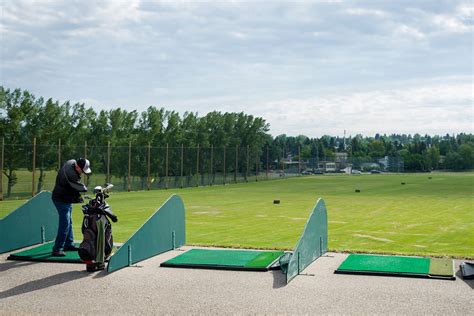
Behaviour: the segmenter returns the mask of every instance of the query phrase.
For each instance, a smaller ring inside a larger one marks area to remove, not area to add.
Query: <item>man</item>
[[[53,247],[52,256],[62,257],[66,255],[65,251],[76,251],[79,249],[72,244],[74,240],[72,226],[72,203],[82,203],[83,201],[80,192],[87,192],[87,188],[80,180],[83,173],[87,175],[91,173],[90,164],[89,160],[80,157],[78,160],[68,160],[62,167],[57,174],[55,186],[52,193],[52,200],[57,209],[59,217],[59,222],[57,236]]]

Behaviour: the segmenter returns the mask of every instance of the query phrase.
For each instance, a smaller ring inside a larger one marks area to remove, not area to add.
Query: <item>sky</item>
[[[474,1],[403,1],[176,1],[111,0],[107,1],[42,1],[2,0],[0,4],[0,85],[10,89],[19,88],[29,90],[34,95],[61,101],[80,102],[97,110],[117,108],[142,112],[150,105],[180,112],[197,112],[201,117],[210,111],[241,112],[262,117],[270,124],[270,134],[305,135],[310,137],[351,135],[360,134],[365,135],[401,133],[440,135],[474,131],[474,85],[473,81]]]

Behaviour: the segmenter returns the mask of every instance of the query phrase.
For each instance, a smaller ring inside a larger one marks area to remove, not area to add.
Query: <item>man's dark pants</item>
[[[59,218],[59,222],[57,235],[53,249],[53,252],[61,251],[65,248],[72,247],[74,239],[73,235],[72,224],[72,203],[67,203],[56,201],[52,201],[55,205],[58,212]]]

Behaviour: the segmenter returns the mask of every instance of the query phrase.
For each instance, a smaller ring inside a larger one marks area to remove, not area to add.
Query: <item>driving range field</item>
[[[327,175],[303,176],[283,179],[235,184],[179,189],[130,192],[112,192],[108,202],[120,220],[113,225],[114,242],[125,242],[171,194],[176,193],[183,199],[186,211],[186,233],[187,245],[266,249],[293,249],[316,201],[320,196],[325,200],[328,212],[329,246],[330,251],[413,255],[462,258],[474,258],[474,173],[464,173]],[[81,240],[80,226],[82,221],[81,205],[75,204],[73,214],[75,240]],[[0,219],[25,201],[20,200],[0,201]],[[280,200],[280,204],[274,204],[273,200]]]
[[[231,185],[142,192],[113,192],[108,202],[120,220],[113,225],[114,241],[124,242],[175,192],[184,200],[186,223],[186,246],[165,252],[111,273],[105,271],[87,272],[84,264],[17,261],[6,260],[12,252],[0,254],[0,315],[25,314],[115,315],[164,314],[402,314],[468,315],[474,310],[474,280],[463,279],[459,267],[466,258],[474,258],[474,214],[473,202],[474,173],[434,173],[430,174],[383,174],[307,176]],[[314,204],[320,196],[326,201],[329,236],[329,251],[313,262],[288,284],[281,270],[262,272],[214,270],[164,267],[160,265],[192,249],[196,249],[195,245],[239,248],[274,249],[294,249]],[[453,264],[456,280],[384,276],[337,274],[336,270],[350,256],[345,252],[415,255],[435,257],[455,257]],[[80,206],[76,205],[73,212],[75,240],[81,240],[80,228],[82,217]],[[26,201],[2,201],[0,218]]]

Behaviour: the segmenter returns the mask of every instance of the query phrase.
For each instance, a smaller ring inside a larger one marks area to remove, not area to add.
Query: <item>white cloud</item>
[[[372,16],[382,18],[386,16],[387,15],[385,11],[373,9],[354,8],[350,8],[346,10],[347,13],[351,15],[362,16]]]
[[[426,36],[424,34],[417,29],[416,28],[405,25],[399,25],[395,30],[395,34],[398,36],[407,36],[412,37],[416,39],[422,39]]]
[[[344,129],[369,132],[378,128],[423,129],[450,131],[457,126],[471,131],[467,109],[473,103],[465,100],[467,82],[472,82],[472,53],[473,5],[463,0],[448,3],[416,2],[408,3],[380,1],[350,3],[330,1],[217,1],[212,2],[116,0],[98,1],[45,1],[5,0],[1,3],[0,32],[2,43],[0,70],[1,84],[9,88],[19,87],[30,90],[33,94],[65,100],[85,100],[95,106],[117,106],[142,110],[151,105],[164,106],[181,111],[197,111],[203,114],[213,110],[247,112],[264,116],[272,125],[272,133],[307,134],[311,136],[334,133]],[[434,82],[433,78],[466,77],[470,80]],[[431,114],[423,114],[427,107],[433,113],[447,118],[443,120],[434,120]],[[398,113],[405,113],[406,120],[402,120]]]
[[[443,15],[436,15],[433,19],[434,24],[438,25],[440,27],[446,31],[454,33],[466,33],[472,31],[472,26],[467,25],[462,22],[464,21],[462,21],[456,17]]]
[[[253,112],[266,118],[271,125],[271,133],[275,135],[286,133],[292,129],[294,135],[302,134],[310,136],[321,136],[325,134],[340,135],[344,129],[353,134],[359,134],[372,135],[376,133],[421,133],[474,132],[473,120],[474,116],[474,99],[472,93],[474,87],[472,83],[433,84],[422,86],[324,96],[304,99],[290,99],[267,102],[258,105]]]

